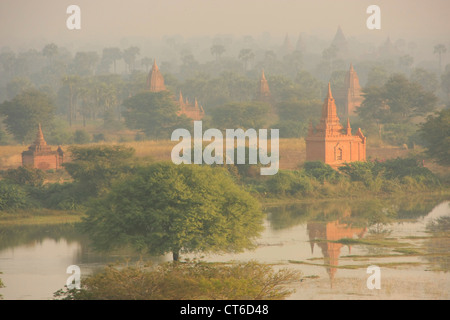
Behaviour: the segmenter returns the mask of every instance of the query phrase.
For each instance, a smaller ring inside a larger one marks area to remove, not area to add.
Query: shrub
[[[3,175],[3,177],[9,180],[14,183],[21,185],[25,185],[35,187],[40,187],[44,184],[45,174],[42,170],[38,169],[23,167],[24,166],[14,169],[10,169],[6,171]]]
[[[303,167],[307,175],[313,177],[317,180],[323,183],[324,181],[333,182],[337,182],[340,178],[340,174],[329,165],[321,161],[308,161],[310,162],[305,162]]]
[[[77,144],[86,144],[90,142],[91,140],[91,138],[89,134],[84,130],[76,130],[74,134],[74,143]]]
[[[312,186],[309,178],[303,172],[299,171],[294,171],[280,170],[277,174],[268,179],[266,183],[267,189],[269,192],[278,195],[296,195],[300,193],[304,193],[312,190]]]
[[[20,186],[16,184],[9,183],[3,180],[0,183],[0,211],[13,210],[24,208],[26,208],[28,203],[28,196],[25,190]]]
[[[126,267],[120,270],[112,266],[107,267],[101,272],[85,279],[80,290],[74,289],[65,291],[61,290],[57,291],[53,296],[65,300],[206,300],[223,300],[227,299],[236,300],[271,300],[282,299],[290,295],[292,290],[285,289],[285,285],[293,282],[300,278],[300,273],[284,269],[274,272],[272,267],[254,262],[240,263],[229,265],[216,265],[207,263],[195,262],[193,263],[166,263],[149,269],[144,266]]]

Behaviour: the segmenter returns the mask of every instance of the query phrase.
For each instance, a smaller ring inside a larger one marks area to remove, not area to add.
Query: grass
[[[42,210],[35,209],[31,209],[33,210],[10,212],[0,212],[0,226],[28,225],[49,225],[58,224],[73,223],[80,222],[83,216],[83,214],[75,212],[58,210],[40,209]]]
[[[158,161],[171,159],[171,149],[179,142],[167,140],[148,140],[144,141],[108,142],[101,142],[97,144],[108,144],[110,145],[119,144],[135,148],[137,157],[149,157]],[[280,169],[296,169],[303,164],[306,158],[306,147],[304,138],[291,138],[287,139],[279,139]],[[13,146],[0,146],[0,169],[4,169],[13,168],[21,165],[21,153],[27,149],[28,145],[15,145]],[[399,147],[368,147],[367,152],[367,156],[373,158],[382,158],[384,159],[395,158],[399,156],[405,156],[409,151]],[[62,150],[67,150],[69,146],[64,145]],[[57,146],[51,146],[56,150]],[[95,145],[94,142],[89,145]]]

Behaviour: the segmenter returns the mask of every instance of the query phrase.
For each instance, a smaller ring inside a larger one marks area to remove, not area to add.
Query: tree
[[[48,59],[50,63],[52,63],[54,58],[58,53],[58,48],[56,44],[52,43],[50,43],[45,46],[42,51],[42,55]]]
[[[77,52],[75,56],[72,64],[73,72],[78,75],[83,76],[90,76],[94,74],[95,67],[99,60],[99,56],[96,52],[90,51],[92,52]]]
[[[242,49],[239,53],[238,58],[243,61],[244,69],[245,72],[248,68],[248,63],[255,58],[255,55],[251,49]]]
[[[447,65],[446,71],[445,72],[441,77],[441,87],[445,94],[446,94],[448,101],[450,101],[450,65]]]
[[[78,147],[72,146],[69,150],[71,161],[64,163],[64,167],[76,183],[80,185],[80,190],[85,194],[91,196],[96,196],[108,191],[114,181],[126,175],[131,169],[131,161],[134,154],[134,149],[121,146],[108,146]]]
[[[0,104],[0,114],[6,117],[4,122],[8,131],[13,134],[17,141],[24,143],[31,140],[35,134],[39,124],[42,124],[44,127],[50,124],[54,114],[55,108],[51,100],[48,95],[35,89],[27,89],[11,100]]]
[[[357,111],[362,118],[367,121],[375,121],[379,124],[386,123],[396,123],[401,122],[405,123],[415,116],[425,115],[434,110],[437,102],[437,98],[432,92],[426,91],[417,83],[409,81],[404,75],[399,74],[395,74],[381,87],[368,87],[363,90],[364,100]]]
[[[67,114],[69,125],[72,126],[72,123],[76,112],[75,108],[77,103],[77,99],[80,93],[80,89],[81,79],[79,76],[75,75],[66,75],[62,80],[63,86],[65,86],[68,90],[68,101],[67,108],[68,106]]]
[[[223,106],[213,109],[211,113],[213,121],[217,127],[222,129],[239,128],[247,129],[251,128],[256,129],[265,127],[267,124],[267,116],[270,110],[270,106],[266,103],[260,102],[244,102],[242,103],[229,103]]]
[[[407,75],[408,74],[410,69],[414,62],[414,58],[411,56],[407,54],[400,57],[398,62],[400,69],[404,71]]]
[[[410,76],[410,81],[420,84],[426,91],[432,92],[436,92],[439,86],[439,83],[437,75],[422,68],[415,68],[412,72]]]
[[[224,46],[219,44],[216,44],[212,46],[210,50],[212,55],[214,55],[216,58],[216,60],[219,60],[222,55],[226,50]]]
[[[128,48],[123,51],[122,57],[124,61],[127,65],[128,67],[128,71],[131,73],[135,68],[136,57],[140,54],[140,48],[133,46]]]
[[[12,99],[21,92],[27,89],[30,89],[34,87],[31,81],[27,78],[15,78],[6,84],[7,99]]]
[[[446,166],[450,166],[450,109],[445,109],[433,116],[429,116],[426,121],[421,126],[420,133],[425,143],[426,153],[432,158],[436,159],[438,163]]]
[[[144,131],[148,137],[157,138],[169,138],[172,131],[177,128],[181,127],[185,127],[189,125],[187,118],[178,116],[179,107],[174,102],[170,93],[166,91],[160,92],[142,92],[126,99],[123,103],[126,109],[123,113],[126,125],[131,129],[136,129]]]
[[[115,47],[111,47],[109,48],[105,48],[103,49],[102,58],[110,61],[113,63],[113,68],[115,74],[116,72],[116,61],[122,58],[122,52],[120,49],[120,48]]]
[[[87,211],[87,216],[82,223],[82,230],[90,235],[96,248],[101,249],[109,249],[126,245],[130,245],[141,251],[159,255],[171,252],[174,261],[178,261],[181,252],[208,252],[213,251],[236,252],[253,247],[253,240],[262,230],[263,215],[258,201],[234,182],[224,169],[193,165],[175,165],[168,161],[167,163],[156,163],[138,170],[134,177],[114,186],[108,194],[93,204]]]
[[[442,68],[442,54],[445,54],[447,50],[444,44],[436,44],[434,48],[434,54],[438,54],[439,60],[439,73],[441,72]]]

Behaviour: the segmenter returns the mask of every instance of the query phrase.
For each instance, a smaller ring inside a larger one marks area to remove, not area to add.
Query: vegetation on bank
[[[281,170],[274,176],[259,176],[259,167],[255,165],[227,165],[212,167],[213,172],[224,169],[225,174],[238,185],[263,202],[282,199],[293,200],[366,197],[397,196],[407,193],[444,192],[448,189],[448,182],[435,175],[416,158],[411,157],[379,161],[353,162],[345,165],[336,170],[321,162],[307,162],[295,170]],[[25,211],[54,210],[83,213],[92,204],[91,200],[107,195],[118,184],[138,176],[147,168],[158,162],[136,157],[134,149],[118,145],[113,146],[104,145],[100,146],[80,147],[70,147],[72,161],[65,164],[65,170],[54,172],[44,172],[40,170],[21,167],[0,172],[0,217],[7,213],[12,214]],[[47,181],[50,175],[54,181]],[[70,177],[62,179],[63,174]],[[66,181],[61,184],[59,180]]]
[[[82,280],[82,289],[66,289],[57,291],[54,295],[56,299],[67,300],[223,300],[227,299],[236,300],[279,300],[288,296],[294,291],[286,288],[286,286],[300,280],[300,272],[284,269],[275,272],[271,266],[254,262],[225,264],[215,264],[200,262],[176,262],[162,264],[155,266],[140,265],[121,268],[120,269],[110,265],[100,272]]]

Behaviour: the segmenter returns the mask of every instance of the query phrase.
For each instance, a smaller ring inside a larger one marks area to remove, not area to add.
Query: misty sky
[[[0,0],[0,47],[31,44],[41,42],[66,42],[99,39],[113,43],[125,37],[158,37],[177,34],[185,37],[224,34],[256,36],[268,31],[272,36],[281,37],[288,33],[295,39],[301,32],[332,38],[339,24],[346,35],[358,37],[373,36],[397,38],[402,37],[410,39],[431,37],[446,44],[450,43],[450,0],[385,0],[381,1],[353,0],[125,0]],[[66,27],[66,9],[71,3],[81,6],[82,22],[82,31],[69,31]],[[381,6],[382,27],[381,31],[371,31],[366,28],[367,8],[371,3]]]

